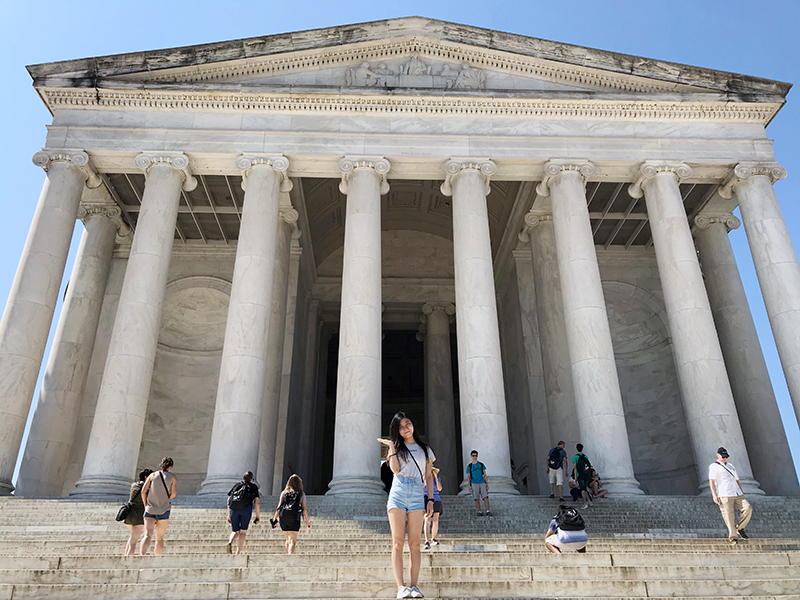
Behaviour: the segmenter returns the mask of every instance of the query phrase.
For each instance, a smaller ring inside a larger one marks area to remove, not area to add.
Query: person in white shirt
[[[728,461],[729,455],[724,446],[717,449],[717,460],[709,466],[709,483],[712,494],[713,500],[720,508],[722,516],[728,530],[728,534],[731,544],[736,545],[739,539],[748,539],[745,529],[752,516],[752,506],[744,497],[743,493],[735,467]],[[740,511],[739,525],[736,524],[734,507],[738,507]]]

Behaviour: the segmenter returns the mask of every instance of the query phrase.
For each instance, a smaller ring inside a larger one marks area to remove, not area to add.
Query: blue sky
[[[50,116],[32,87],[25,66],[29,64],[227,40],[405,16],[417,15],[612,51],[791,82],[800,82],[800,3],[796,0],[728,1],[555,1],[480,2],[473,0],[425,2],[351,1],[347,2],[296,0],[290,3],[181,1],[133,3],[113,0],[69,2],[46,0],[33,3],[0,0],[5,26],[0,41],[0,76],[4,82],[0,104],[3,142],[0,146],[1,207],[0,232],[0,301],[5,305],[45,174],[31,163],[31,156],[43,146]],[[730,234],[796,463],[800,465],[800,434],[764,307],[743,228]],[[789,171],[789,178],[774,185],[796,248],[800,248],[800,92],[794,91],[767,131],[775,143],[775,157]],[[68,278],[82,227],[78,225],[64,281]]]

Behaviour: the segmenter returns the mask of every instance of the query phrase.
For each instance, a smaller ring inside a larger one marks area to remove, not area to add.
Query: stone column
[[[193,190],[197,183],[188,170],[188,159],[184,154],[150,153],[138,155],[133,162],[148,175],[121,293],[82,474],[71,494],[112,494],[127,495],[137,463],[149,397],[163,302],[171,256],[181,190]]]
[[[315,433],[316,413],[319,408],[317,400],[316,388],[317,359],[319,351],[319,333],[320,327],[319,316],[320,302],[309,297],[307,301],[308,306],[306,322],[305,351],[303,371],[303,389],[302,404],[299,417],[299,432],[296,443],[296,452],[298,464],[298,473],[304,481],[312,481],[312,468]]]
[[[273,298],[273,281],[275,266],[278,228],[280,192],[291,190],[291,181],[285,176],[289,163],[284,156],[266,157],[243,155],[236,160],[236,166],[244,172],[242,186],[245,192],[220,371],[207,475],[198,494],[226,494],[247,470],[257,472],[270,338],[276,333],[270,330],[270,314]]]
[[[90,167],[88,154],[79,150],[46,150],[35,153],[33,163],[44,168],[47,174],[0,325],[0,421],[0,495],[9,495],[14,489],[11,482],[42,360],[63,276],[79,206],[85,183],[91,187],[97,187],[102,183]]]
[[[786,170],[776,163],[739,163],[735,168],[731,181],[719,191],[727,196],[734,192],[739,205],[746,233],[773,333],[797,419],[800,421],[800,265],[772,185],[776,181],[786,177]]]
[[[286,476],[284,470],[286,464],[287,432],[289,413],[289,397],[291,390],[291,377],[294,349],[296,317],[296,308],[299,278],[299,270],[302,248],[299,244],[300,231],[296,226],[292,232],[287,290],[287,297],[285,309],[283,350],[281,368],[279,374],[279,395],[277,425],[277,433],[274,452],[274,462],[273,493],[277,493],[285,486]],[[296,430],[292,435],[297,435]]]
[[[345,229],[337,386],[333,478],[329,485],[329,494],[385,494],[379,474],[379,443],[375,440],[381,434],[381,352],[382,330],[381,245],[381,195],[389,192],[386,176],[391,167],[385,158],[345,158],[339,160],[339,168],[343,174],[339,189],[347,195]]]
[[[437,457],[436,466],[440,468],[443,488],[442,494],[456,494],[461,480],[457,460],[455,409],[453,390],[451,352],[450,320],[455,311],[455,306],[450,302],[427,303],[422,306],[423,320],[425,324],[424,345],[426,371],[425,386],[425,405],[426,431],[429,442]]]
[[[450,160],[444,166],[446,178],[440,189],[445,196],[452,196],[457,338],[463,465],[470,461],[469,452],[476,448],[489,474],[492,494],[519,494],[511,476],[509,439],[493,269],[486,197],[490,191],[489,177],[497,171],[493,161],[465,162]],[[467,485],[464,479],[462,489]]]
[[[595,174],[594,164],[587,162],[562,163],[551,161],[545,165],[545,178],[536,190],[540,195],[551,196],[553,221],[559,269],[576,408],[582,442],[588,455],[612,494],[642,494],[634,475],[614,354],[585,193],[585,177]]]
[[[31,426],[17,482],[16,495],[27,497],[51,497],[61,495],[90,363],[118,228],[125,233],[131,232],[122,221],[120,209],[113,205],[87,205],[80,208],[79,215],[85,226],[67,291]]]
[[[551,449],[560,440],[566,441],[568,454],[574,452],[576,444],[581,442],[579,425],[576,411],[565,319],[553,221],[551,213],[531,212],[524,217],[530,240],[537,314],[540,336],[540,344],[549,423],[549,445]],[[537,468],[543,469],[544,460]],[[544,487],[549,490],[549,482]]]
[[[686,164],[643,163],[640,176],[629,188],[630,195],[635,198],[644,195],[653,239],[672,341],[673,352],[700,484],[701,491],[708,493],[708,464],[713,461],[718,447],[724,445],[732,456],[744,490],[749,493],[762,493],[752,476],[749,460],[702,275],[679,187],[680,178],[691,177],[692,169]]]
[[[739,227],[740,221],[732,214],[716,215],[701,215],[695,218],[695,234],[706,287],[733,394],[754,476],[760,483],[765,492],[771,495],[799,495],[800,490],[794,469],[776,468],[776,465],[792,465],[792,458],[766,364],[728,235],[729,230]]]

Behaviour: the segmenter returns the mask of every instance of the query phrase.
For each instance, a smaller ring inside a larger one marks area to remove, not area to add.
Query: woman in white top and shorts
[[[149,548],[155,530],[155,540],[154,555],[162,555],[164,547],[164,537],[167,529],[171,507],[171,499],[175,497],[177,492],[177,477],[171,473],[174,463],[173,459],[169,457],[164,457],[159,466],[159,470],[149,475],[142,488],[142,499],[145,505],[144,520],[145,534],[141,541],[140,554],[145,555]]]
[[[434,504],[433,496],[429,498],[427,508],[424,504],[423,479],[427,482],[428,489],[433,489],[433,476],[431,463],[435,460],[434,453],[419,437],[411,420],[403,412],[398,412],[393,418],[389,428],[390,440],[379,438],[380,442],[388,447],[387,461],[394,475],[392,486],[387,504],[387,509],[392,535],[392,564],[394,576],[398,587],[397,598],[424,598],[417,586],[419,576],[421,556],[420,539],[425,513],[432,515]],[[410,554],[410,586],[405,586],[403,576],[403,548],[405,540],[406,522],[408,526],[408,543]]]

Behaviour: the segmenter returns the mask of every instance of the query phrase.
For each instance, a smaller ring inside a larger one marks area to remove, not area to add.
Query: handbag
[[[132,508],[132,502],[125,502],[119,509],[115,519],[118,522],[125,520]]]

